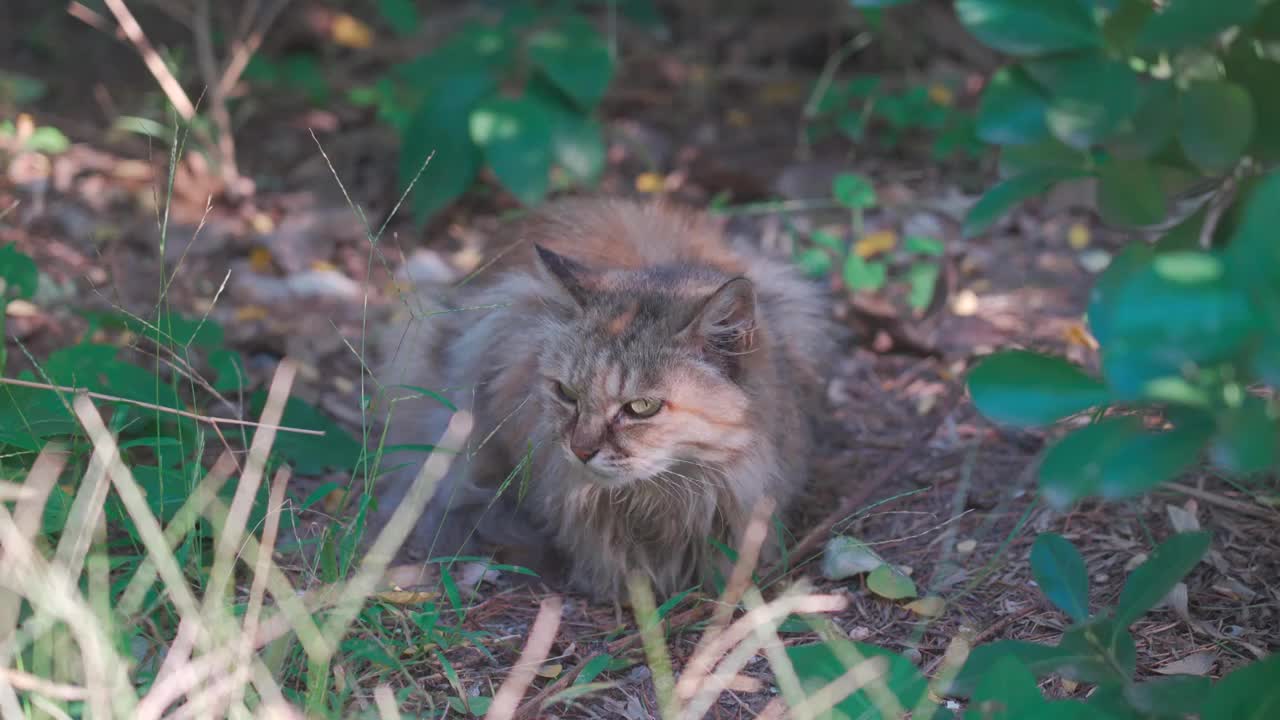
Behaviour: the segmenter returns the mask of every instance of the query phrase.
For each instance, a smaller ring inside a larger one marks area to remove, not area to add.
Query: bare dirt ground
[[[1135,628],[1141,675],[1173,671],[1217,675],[1280,648],[1280,512],[1208,472],[1197,472],[1133,505],[1084,504],[1063,514],[1037,503],[1034,470],[1038,452],[1053,434],[1005,432],[983,421],[963,397],[961,379],[973,357],[1012,344],[1056,352],[1089,366],[1097,359],[1080,327],[1091,279],[1088,254],[1115,250],[1123,239],[1096,224],[1086,204],[1066,195],[1031,204],[981,238],[964,240],[957,231],[964,211],[994,172],[989,162],[938,164],[909,147],[884,152],[833,141],[798,159],[795,134],[813,79],[838,41],[807,17],[753,35],[730,19],[709,21],[690,11],[668,39],[626,38],[618,80],[604,104],[611,151],[603,191],[636,195],[636,176],[655,172],[670,199],[702,206],[727,189],[734,204],[777,198],[796,202],[826,198],[835,171],[859,171],[875,180],[883,207],[868,216],[868,230],[925,231],[946,241],[948,271],[932,310],[920,318],[878,298],[849,298],[833,281],[832,311],[855,331],[828,385],[831,416],[812,500],[791,528],[799,537],[851,494],[864,511],[838,526],[911,571],[922,592],[948,601],[940,617],[926,618],[868,592],[859,582],[818,579],[815,563],[801,570],[826,590],[850,593],[852,603],[836,621],[851,637],[903,652],[928,671],[936,668],[950,639],[963,631],[981,640],[1008,638],[1053,642],[1065,623],[1032,583],[1027,557],[1036,532],[1058,531],[1083,549],[1096,608],[1116,600],[1125,574],[1176,524],[1197,523],[1215,536],[1210,555],[1188,578],[1185,599],[1143,617]],[[394,217],[382,246],[371,254],[361,225],[342,198],[334,173],[378,226],[396,199],[396,139],[363,112],[263,99],[237,138],[247,171],[259,179],[259,192],[243,203],[209,205],[197,171],[180,171],[162,261],[156,199],[164,184],[167,148],[109,131],[109,111],[139,103],[149,81],[128,47],[81,27],[75,38],[107,73],[93,74],[68,66],[41,70],[59,78],[38,121],[60,126],[76,143],[34,181],[12,170],[0,182],[0,209],[21,202],[0,224],[0,245],[15,241],[57,285],[29,312],[9,320],[8,332],[37,357],[76,339],[84,326],[76,310],[118,306],[143,315],[153,309],[162,274],[173,278],[169,302],[221,321],[259,387],[286,354],[305,368],[295,392],[358,431],[361,329],[397,307],[396,275],[441,260],[465,269],[481,262],[515,204],[492,187],[472,195],[422,230]],[[467,688],[495,686],[516,655],[547,587],[499,580],[484,587],[467,614],[466,627],[493,632],[492,658],[466,647],[450,656]],[[623,636],[616,610],[570,597],[551,660],[568,669]],[[940,54],[926,61],[886,41],[853,58],[842,71],[890,73],[896,83],[976,74],[983,59]],[[613,676],[617,687],[558,714],[587,717],[653,717],[657,707],[645,667],[638,665]],[[843,222],[844,214],[804,210],[729,213],[728,231],[784,248],[787,224],[802,229]],[[762,680],[757,692],[727,692],[712,717],[750,717],[772,697],[767,662],[758,657],[747,669]],[[677,671],[697,636],[676,626],[671,641]],[[424,664],[421,686],[447,690],[448,680]],[[297,495],[330,478],[298,478]],[[1051,692],[1064,695],[1088,690],[1054,682]]]

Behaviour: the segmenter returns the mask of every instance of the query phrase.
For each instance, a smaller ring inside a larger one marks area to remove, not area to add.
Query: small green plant
[[[584,16],[561,7],[537,10],[530,3],[510,6],[497,23],[469,23],[434,52],[396,67],[373,85],[358,89],[352,99],[376,107],[381,117],[402,134],[400,174],[404,184],[415,183],[411,203],[416,219],[424,221],[467,191],[486,166],[502,186],[523,204],[537,205],[553,187],[593,182],[604,168],[605,150],[602,127],[593,115],[613,77],[615,60],[604,39]]]
[[[985,147],[975,134],[975,121],[973,113],[955,106],[953,90],[942,84],[909,86],[899,91],[886,90],[881,76],[867,75],[832,84],[819,98],[812,121],[806,128],[806,142],[816,142],[837,132],[859,147],[868,142],[881,142],[886,149],[896,149],[917,138],[931,138],[931,156],[937,160],[944,160],[957,155],[973,158],[983,154]]]
[[[70,147],[70,141],[62,131],[52,126],[38,126],[32,123],[29,116],[20,116],[20,123],[9,120],[0,121],[0,152],[19,152],[26,151],[52,155],[63,153]],[[23,130],[21,123],[25,123],[27,127]]]
[[[808,235],[807,242],[797,246],[793,259],[808,276],[822,278],[837,273],[846,289],[852,292],[880,292],[892,281],[904,283],[906,304],[914,310],[922,310],[930,304],[941,268],[939,260],[946,250],[940,240],[923,236],[907,236],[900,244],[896,234],[891,229],[865,234],[864,212],[876,207],[877,197],[873,184],[865,176],[845,172],[834,179],[832,191],[835,201],[850,212],[849,232],[847,236],[828,229],[814,231]]]

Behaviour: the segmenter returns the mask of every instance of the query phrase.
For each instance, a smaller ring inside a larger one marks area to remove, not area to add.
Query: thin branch
[[[11,385],[49,390],[80,395],[109,402],[119,402],[179,416],[215,426],[224,424],[259,428],[259,429],[315,436],[325,436],[323,431],[279,425],[268,425],[257,422],[232,418],[217,418],[137,400],[93,392],[86,389],[10,378],[0,378],[0,385]]]
[[[538,667],[544,662],[549,653],[561,620],[562,598],[554,595],[543,600],[525,646],[517,661],[495,695],[485,720],[510,720],[516,711],[520,700],[531,683]]]

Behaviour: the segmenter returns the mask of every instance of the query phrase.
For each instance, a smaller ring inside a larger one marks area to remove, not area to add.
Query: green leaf
[[[415,181],[412,202],[415,219],[423,223],[466,191],[477,177],[482,156],[470,137],[468,119],[473,106],[496,87],[496,79],[486,68],[473,66],[437,83],[409,119],[402,141],[399,174],[402,185],[406,186]],[[430,161],[424,169],[423,164],[429,156]]]
[[[1280,716],[1280,659],[1280,653],[1274,653],[1264,659],[1239,667],[1221,679],[1213,688],[1200,710],[1201,720],[1266,720]]]
[[[57,128],[49,126],[36,127],[25,142],[25,150],[52,155],[65,152],[70,146],[70,141],[62,131]]]
[[[979,720],[1015,720],[1028,717],[1041,718],[1046,701],[1039,690],[1036,676],[1012,653],[999,656],[985,672],[971,698],[966,717],[975,717]]]
[[[887,266],[882,262],[868,262],[855,253],[851,252],[847,255],[843,268],[842,277],[846,286],[850,289],[856,291],[876,291],[883,287],[887,278]]]
[[[946,690],[946,694],[969,695],[982,679],[986,677],[1002,658],[1011,657],[1038,678],[1047,676],[1062,669],[1082,662],[1082,658],[1058,647],[1018,640],[1003,640],[974,647],[961,670]]]
[[[1041,193],[1058,182],[1083,176],[1085,172],[1072,168],[1044,167],[1029,170],[1003,181],[992,188],[971,208],[964,222],[963,233],[964,237],[972,237],[986,231],[1002,216],[1013,207],[1030,198]]]
[[[1220,81],[1202,81],[1194,84],[1182,95],[1181,118],[1178,135],[1184,153],[1189,160],[1204,171],[1211,173],[1228,170],[1236,164],[1252,139],[1255,119],[1253,103],[1248,92],[1237,84]]]
[[[208,362],[215,375],[213,387],[216,391],[224,393],[232,393],[237,392],[245,386],[248,376],[239,353],[225,348],[220,348],[210,353]]]
[[[1009,66],[1001,69],[992,76],[982,94],[977,112],[977,136],[985,142],[997,145],[1022,145],[1040,141],[1049,137],[1049,130],[1045,120],[1048,102],[1040,88],[1018,66]]]
[[[586,19],[572,15],[558,26],[537,32],[528,41],[528,51],[530,59],[546,78],[568,96],[582,111],[590,111],[599,103],[612,79],[614,71],[614,59],[603,39]]]
[[[913,708],[927,694],[928,682],[913,664],[902,656],[880,647],[838,639],[827,642],[788,646],[786,652],[806,693],[811,694],[820,690],[832,681],[844,675],[854,663],[847,664],[843,658],[879,658],[887,665],[885,674],[870,682],[892,694],[903,708]],[[871,718],[880,717],[878,706],[873,696],[862,689],[853,693],[838,703],[831,714],[823,717],[836,718]]]
[[[1092,166],[1092,160],[1087,153],[1067,146],[1054,138],[1050,138],[1027,145],[1011,145],[1000,147],[999,154],[998,175],[1003,179],[1011,178],[1033,170],[1052,168],[1073,170],[1086,175]]]
[[[1049,448],[1042,459],[1039,471],[1041,491],[1052,505],[1060,508],[1067,507],[1079,499],[1098,494],[1102,483],[1102,463],[1114,455],[1143,432],[1141,420],[1132,416],[1107,417],[1071,432]]]
[[[909,252],[922,255],[942,257],[945,253],[945,245],[942,241],[932,237],[916,235],[909,235],[904,238],[904,247]]]
[[[810,236],[810,241],[819,247],[824,248],[834,253],[843,254],[845,250],[844,241],[837,235],[831,232],[820,230],[815,230]]]
[[[1104,618],[1087,624],[1073,627],[1063,634],[1059,647],[1071,659],[1056,670],[1063,676],[1078,682],[1097,683],[1123,683],[1130,680],[1136,669],[1136,649],[1132,636],[1126,631],[1126,625]]]
[[[1187,372],[1235,357],[1261,331],[1261,322],[1243,287],[1225,272],[1224,264],[1215,255],[1194,251],[1160,254],[1107,287],[1108,301],[1091,305],[1090,320],[1105,328],[1102,354],[1103,370],[1109,386],[1118,397],[1127,400],[1142,398],[1149,393],[1151,382],[1173,377],[1183,377]]]
[[[574,685],[583,685],[591,682],[603,672],[607,669],[613,657],[606,653],[601,653],[586,661],[578,676],[574,681]]]
[[[1254,114],[1254,134],[1248,151],[1266,164],[1280,161],[1280,94],[1274,91],[1275,79],[1280,76],[1280,62],[1259,56],[1252,43],[1235,42],[1224,60],[1227,79],[1245,89],[1251,98]],[[1273,3],[1267,7],[1270,13],[1280,18],[1280,5]]]
[[[1209,458],[1214,465],[1232,473],[1250,473],[1263,471],[1275,467],[1278,460],[1277,446],[1280,442],[1280,421],[1269,415],[1266,401],[1255,396],[1246,395],[1241,406],[1217,413],[1218,428],[1209,448]]]
[[[1139,86],[1136,110],[1129,118],[1121,123],[1116,131],[1106,142],[1106,148],[1118,158],[1148,158],[1168,146],[1175,136],[1178,122],[1178,94],[1176,86],[1170,81],[1148,81]]]
[[[1125,160],[1113,159],[1101,166],[1096,192],[1099,209],[1105,221],[1120,226],[1137,227],[1154,225],[1164,220],[1166,213],[1166,200],[1159,178],[1153,168],[1140,160]]]
[[[955,0],[955,10],[962,24],[981,41],[994,49],[1015,55],[1033,55],[1097,47],[1101,44],[1101,36],[1088,8],[1077,0],[1037,0],[1033,3],[1022,0]]]
[[[1070,415],[1107,402],[1109,397],[1104,384],[1063,359],[1020,350],[995,353],[983,359],[968,373],[967,384],[975,406],[988,418],[996,422],[1022,426],[1050,424]]]
[[[1151,53],[1175,50],[1208,42],[1220,33],[1234,26],[1248,23],[1256,14],[1260,6],[1259,0],[1218,0],[1210,3],[1203,0],[1169,0],[1158,12],[1148,19],[1136,39],[1136,50],[1140,53]]]
[[[38,269],[34,259],[19,250],[13,242],[0,246],[0,312],[3,312],[4,299],[29,299],[35,296],[38,285]]]
[[[1280,287],[1280,242],[1276,242],[1276,228],[1280,228],[1280,170],[1272,170],[1261,181],[1247,199],[1241,221],[1228,245],[1227,259],[1232,275],[1257,292],[1274,292],[1274,288]]]
[[[893,600],[916,597],[918,593],[914,582],[898,569],[888,564],[883,564],[870,572],[867,579],[868,588],[876,594],[882,597]]]
[[[941,269],[938,264],[921,262],[911,265],[907,271],[907,280],[909,287],[907,299],[908,305],[915,310],[922,310],[929,306],[935,294],[936,284]]]
[[[1129,626],[1157,604],[1199,563],[1208,549],[1211,537],[1207,532],[1177,533],[1155,548],[1147,560],[1127,577],[1115,610],[1116,623],[1123,627]]]
[[[378,7],[380,15],[396,32],[402,35],[412,35],[421,24],[421,17],[415,5],[413,0],[378,0]]]
[[[1045,121],[1053,135],[1067,145],[1079,149],[1086,149],[1099,143],[1117,130],[1134,115],[1138,107],[1139,80],[1128,64],[1098,52],[1092,52],[1051,57],[1027,62],[1024,66],[1029,75],[1047,89],[1050,99]]]
[[[271,452],[292,465],[295,472],[300,475],[318,475],[331,471],[347,471],[354,467],[363,453],[363,448],[352,436],[310,404],[300,399],[292,397],[287,401],[280,424],[298,428],[323,431],[323,436],[308,435],[286,432],[278,432]],[[266,391],[258,391],[250,398],[255,418],[260,414],[266,399]]]
[[[1046,597],[1075,621],[1082,622],[1088,618],[1088,574],[1082,557],[1073,545],[1063,537],[1049,532],[1038,535],[1031,552],[1030,561],[1035,579]]]
[[[823,278],[830,272],[833,266],[833,260],[830,254],[824,249],[815,247],[801,251],[796,256],[795,261],[805,275],[812,278]]]
[[[841,173],[834,178],[833,185],[833,196],[835,200],[845,207],[852,209],[866,209],[875,207],[877,200],[874,186],[869,179],[862,175],[850,173]]]
[[[1184,717],[1189,708],[1194,708],[1201,704],[1210,692],[1212,684],[1208,678],[1188,675],[1163,676],[1127,686],[1124,690],[1124,696],[1132,707],[1144,713],[1166,717]]]
[[[551,142],[554,163],[561,167],[573,182],[580,184],[594,184],[603,172],[606,160],[606,149],[603,130],[599,122],[593,118],[564,105],[549,89],[532,82],[527,91],[530,96],[541,102],[551,121]]]
[[[502,185],[525,205],[536,205],[545,197],[549,186],[549,173],[552,160],[552,120],[546,104],[534,96],[528,95],[522,98],[491,97],[481,102],[472,112],[470,118],[470,134],[472,141],[484,151],[484,156]]]

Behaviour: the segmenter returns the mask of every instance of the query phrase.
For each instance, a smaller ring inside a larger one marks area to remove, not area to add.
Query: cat
[[[735,548],[757,503],[767,496],[783,512],[805,487],[814,439],[814,422],[823,405],[823,372],[833,352],[833,332],[821,292],[787,263],[766,257],[755,248],[731,246],[715,223],[703,215],[663,205],[608,198],[560,200],[528,220],[498,261],[452,292],[448,306],[386,334],[395,356],[388,364],[387,381],[439,391],[450,403],[473,414],[475,427],[434,494],[411,542],[437,556],[471,552],[484,543],[551,551],[562,563],[571,587],[601,600],[626,598],[628,574],[639,573],[663,596],[709,581],[729,565],[710,539]],[[453,413],[441,401],[418,395],[411,410],[396,405],[385,442],[395,445],[434,443]],[[385,516],[402,497],[417,467],[411,464],[394,474],[380,501]],[[411,463],[391,452],[384,463]]]

